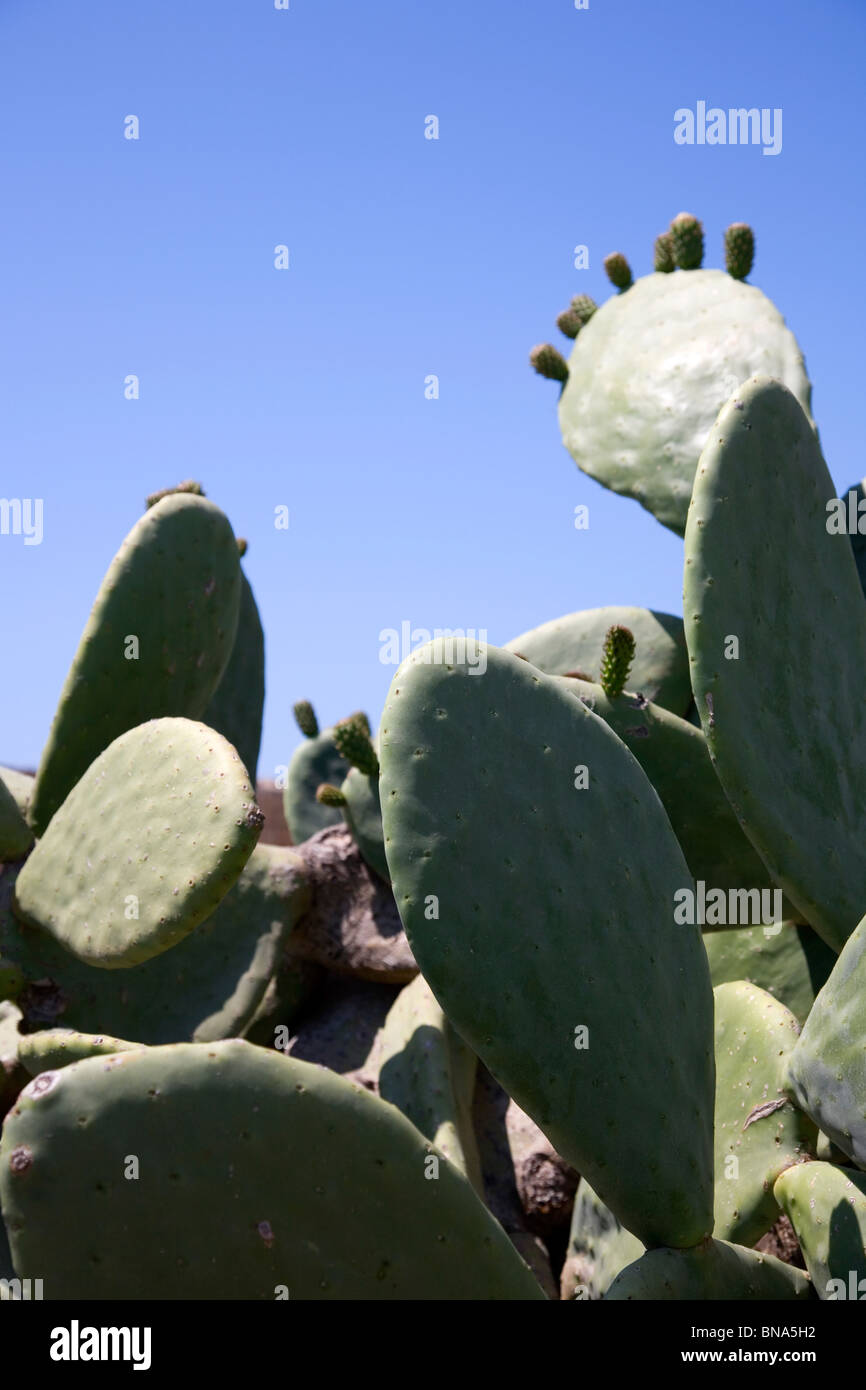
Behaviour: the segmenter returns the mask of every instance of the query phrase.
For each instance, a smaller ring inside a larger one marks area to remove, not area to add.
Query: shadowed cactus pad
[[[794,1228],[818,1297],[826,1301],[862,1300],[866,1291],[866,1175],[819,1161],[789,1168],[777,1180],[774,1190],[775,1199],[788,1216]]]
[[[46,1299],[369,1299],[418,1298],[541,1299],[537,1283],[464,1177],[441,1158],[437,1181],[425,1179],[425,1161],[436,1152],[400,1112],[327,1070],[235,1040],[209,1045],[180,1045],[93,1057],[36,1078],[21,1095],[0,1142],[0,1200],[19,1277],[46,1276]],[[139,1160],[137,1181],[124,1177],[130,1154]]]
[[[18,996],[30,1030],[59,1025],[92,1033],[107,1032],[149,1044],[212,1040],[239,1035],[252,1022],[278,969],[284,944],[297,919],[307,910],[310,895],[299,856],[292,849],[260,844],[255,848],[238,881],[207,920],[169,950],[120,974],[80,962],[45,932],[21,926],[8,909],[16,870],[0,870],[0,960],[16,973],[8,991]]]
[[[601,1198],[644,1243],[693,1244],[712,1227],[712,999],[706,958],[697,928],[674,924],[674,895],[692,880],[657,796],[634,759],[607,726],[561,686],[509,653],[487,646],[484,675],[469,663],[433,664],[425,647],[405,661],[394,677],[380,727],[381,793],[386,849],[395,898],[420,968],[455,1027],[516,1102],[544,1131],[558,1153],[588,1179]]]
[[[108,968],[131,966],[163,952],[187,935],[214,910],[241,872],[256,843],[263,819],[245,770],[234,748],[214,731],[187,719],[160,719],[144,724],[121,736],[97,758],[63,804],[18,878],[14,908],[24,922],[50,934],[84,962]]]

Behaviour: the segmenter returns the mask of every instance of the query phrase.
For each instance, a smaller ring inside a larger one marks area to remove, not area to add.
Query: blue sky
[[[527,367],[531,344],[558,337],[552,320],[576,292],[606,298],[603,255],[622,249],[638,274],[650,269],[653,237],[683,208],[704,220],[710,264],[719,265],[723,227],[747,219],[759,238],[753,281],[775,301],[804,348],[825,455],[840,490],[866,472],[861,442],[864,204],[866,6],[859,0],[736,0],[710,7],[656,0],[593,0],[579,12],[571,0],[366,0],[291,0],[288,12],[265,0],[88,0],[87,5],[0,0],[0,494],[45,499],[43,544],[0,536],[6,678],[0,690],[0,763],[34,765],[100,579],[151,490],[195,476],[251,545],[245,564],[266,625],[268,688],[260,775],[272,775],[298,741],[290,704],[309,696],[326,723],[362,706],[377,720],[393,670],[378,661],[383,627],[482,628],[496,644],[563,612],[615,602],[681,612],[681,542],[635,503],[614,496],[580,474],[559,441],[555,388]],[[783,152],[674,144],[674,110],[696,104],[783,108]],[[590,505],[590,531],[574,531],[574,507]],[[289,532],[273,529],[274,507],[289,506]],[[574,269],[572,248],[588,245],[590,269]],[[124,378],[139,375],[140,400],[124,399]],[[140,140],[123,138],[126,115],[139,116]],[[274,269],[275,245],[289,246],[290,269]],[[439,117],[439,140],[424,139],[425,116]],[[439,400],[424,398],[427,375],[439,376]]]

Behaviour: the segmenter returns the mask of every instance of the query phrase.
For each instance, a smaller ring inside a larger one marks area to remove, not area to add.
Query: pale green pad
[[[817,1294],[822,1300],[841,1301],[853,1298],[860,1302],[866,1295],[866,1175],[826,1163],[816,1162],[790,1168],[779,1177],[774,1189],[777,1202],[789,1218],[795,1231]]]
[[[778,382],[756,377],[741,387],[720,414],[701,457],[685,540],[684,602],[695,697],[717,774],[741,823],[772,874],[809,923],[838,952],[857,923],[863,910],[862,884],[866,878],[866,711],[866,610],[848,537],[828,534],[825,502],[836,494],[811,426],[792,394]],[[739,659],[726,659],[725,648],[731,635],[739,640]]]
[[[712,982],[716,986],[730,981],[745,980],[768,992],[793,1013],[801,1025],[805,1022],[819,991],[825,983],[837,959],[835,954],[809,926],[785,921],[778,932],[773,929],[767,934],[762,926],[738,928],[724,932],[707,931],[704,935]]]
[[[393,679],[380,729],[381,789],[386,850],[397,904],[419,966],[453,1024],[501,1084],[644,1244],[693,1244],[712,1228],[712,998],[707,964],[698,929],[674,923],[675,894],[692,880],[658,798],[632,755],[601,720],[551,678],[511,654],[491,647],[469,652],[466,663],[435,664],[435,642],[414,652]],[[575,789],[575,766],[589,767],[589,789]]]
[[[862,1168],[866,1168],[866,921],[865,917],[845,945],[829,978],[817,997],[787,1067],[785,1085],[794,1102],[808,1113],[821,1131]]]
[[[436,1180],[425,1178],[425,1161],[436,1151],[398,1110],[331,1072],[238,1040],[154,1048],[83,1060],[30,1082],[5,1126],[0,1151],[0,1198],[17,1272],[44,1276],[46,1299],[276,1299],[281,1287],[290,1299],[541,1299],[544,1294],[461,1173],[442,1160]],[[140,1161],[137,1180],[124,1177],[130,1154]]]
[[[560,676],[580,670],[589,679],[598,682],[604,639],[609,627],[617,625],[626,627],[634,634],[636,649],[627,688],[640,692],[648,699],[680,715],[685,715],[692,698],[686,645],[682,619],[671,615],[631,606],[612,606],[576,612],[548,622],[506,643],[505,649],[521,655],[547,674]]]
[[[365,1069],[378,1077],[378,1092],[383,1099],[397,1106],[446,1157],[468,1176],[476,1190],[483,1196],[483,1181],[472,1121],[472,1107],[477,1059],[450,1024],[423,976],[419,975],[400,991],[375,1042]]]
[[[744,982],[731,982],[715,988],[716,1105],[715,1110],[715,1237],[752,1247],[774,1224],[780,1214],[772,1190],[775,1179],[787,1167],[814,1155],[818,1135],[812,1122],[788,1100],[782,1089],[783,1066],[797,1039],[799,1027],[792,1013],[766,992]]]
[[[232,745],[208,727],[183,718],[153,720],[124,734],[98,757],[61,807],[17,880],[15,909],[26,924],[46,930],[80,960],[106,968],[133,966],[167,950],[207,918],[236,880],[255,845],[263,821],[242,763]]]
[[[718,412],[740,383],[758,372],[784,381],[809,414],[811,391],[799,345],[772,302],[755,286],[739,282],[720,270],[708,269],[671,274],[655,273],[640,279],[625,293],[609,299],[580,331],[569,359],[569,376],[558,405],[563,441],[580,468],[612,490],[635,498],[664,524],[682,535],[699,455]]]
[[[200,719],[229,659],[236,636],[241,577],[236,540],[224,514],[204,497],[180,494],[166,497],[145,514],[128,535],[105,576],[66,679],[33,790],[29,816],[37,835],[43,835],[52,816],[97,756],[124,732],[150,719],[171,715]],[[130,637],[138,638],[138,659],[127,659]]]
[[[63,1028],[56,1028],[23,1035],[18,1044],[17,1057],[32,1078],[45,1071],[54,1070],[91,1056],[105,1056],[138,1049],[141,1045],[105,1035],[94,1035]]]
[[[691,1250],[658,1249],[648,1252],[624,1270],[615,1280],[605,1298],[612,1301],[644,1300],[667,1301],[707,1300],[712,1301],[769,1301],[810,1298],[812,1293],[811,1281],[804,1272],[769,1255],[726,1242],[711,1240]]]
[[[32,1029],[64,1025],[87,1032],[105,1031],[151,1044],[187,1041],[207,1041],[240,1035],[255,1017],[280,962],[282,950],[295,921],[306,909],[310,896],[299,857],[289,848],[258,844],[233,888],[206,921],[170,950],[120,975],[80,962],[46,933],[19,925],[8,908],[15,876],[9,868],[0,875],[0,958],[16,976],[9,993],[19,993]]]

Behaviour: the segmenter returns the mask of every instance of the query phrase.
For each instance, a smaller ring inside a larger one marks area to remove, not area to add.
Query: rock
[[[419,972],[402,926],[391,888],[365,863],[350,831],[343,824],[325,828],[295,848],[303,859],[311,890],[310,907],[294,928],[288,946],[289,954],[316,962],[330,970],[373,982],[401,984],[411,980]]]

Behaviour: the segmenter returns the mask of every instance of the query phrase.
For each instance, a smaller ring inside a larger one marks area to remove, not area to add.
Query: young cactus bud
[[[727,228],[724,235],[725,257],[726,269],[733,278],[740,280],[746,279],[751,270],[754,262],[755,240],[751,227],[744,223],[734,223]]]
[[[543,377],[565,383],[568,377],[568,367],[566,361],[555,347],[549,344],[542,344],[533,348],[530,353],[530,363],[537,373]]]
[[[556,325],[565,336],[571,339],[575,339],[583,325],[583,321],[573,308],[568,308],[558,315],[556,321]]]
[[[635,640],[631,631],[624,626],[614,625],[607,631],[604,641],[599,682],[606,696],[610,699],[618,697],[623,691],[635,653]]]
[[[183,493],[206,496],[200,483],[193,480],[186,480],[176,486],[163,489],[153,493],[146,498],[146,506],[148,510],[166,497],[176,494]]]
[[[293,711],[296,722],[302,733],[308,738],[315,738],[319,733],[319,725],[313,707],[309,701],[303,700],[294,704]]]
[[[346,804],[346,798],[342,791],[332,784],[324,783],[319,785],[316,792],[316,799],[320,804],[332,807],[340,807]]]
[[[571,302],[571,308],[580,318],[584,325],[588,322],[598,307],[594,300],[589,295],[578,295],[573,298]]]
[[[347,762],[369,777],[379,775],[379,762],[370,737],[369,729],[364,715],[355,715],[335,725],[333,732],[334,743],[338,751]]]
[[[369,719],[366,713],[362,711],[356,711],[339,723],[346,723],[350,721],[357,722],[364,730],[369,737],[372,737],[372,733]]]
[[[671,236],[667,233],[662,233],[655,239],[654,248],[654,271],[664,273],[672,273],[675,269],[674,250]]]
[[[248,548],[248,541],[244,538],[236,538],[239,558],[243,558],[247,552]]]
[[[633,283],[632,273],[628,262],[622,253],[612,253],[603,260],[604,268],[610,280],[620,292],[627,290]]]
[[[669,234],[672,242],[674,259],[677,267],[684,270],[700,268],[703,260],[704,248],[704,237],[702,224],[693,215],[684,212],[677,215],[670,224]]]

